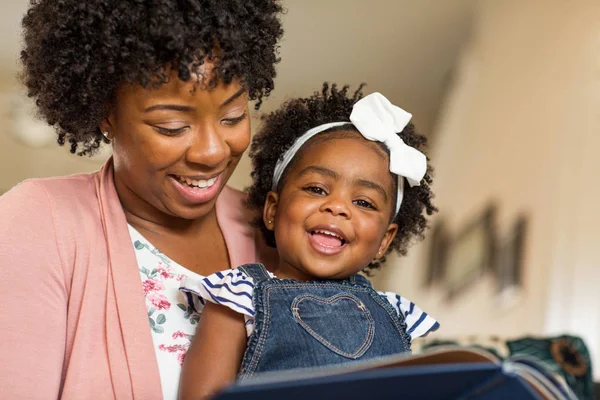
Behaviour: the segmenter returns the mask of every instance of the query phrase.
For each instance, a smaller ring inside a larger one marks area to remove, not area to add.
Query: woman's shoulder
[[[9,213],[15,218],[36,220],[44,216],[48,216],[60,221],[79,220],[90,214],[90,205],[98,202],[94,181],[96,173],[59,177],[28,179],[18,184],[0,197],[0,214]],[[98,214],[93,211],[94,216]]]
[[[246,193],[242,191],[225,185],[217,201],[217,213],[219,217],[219,222],[224,233],[228,237],[232,244],[236,246],[237,256],[234,262],[235,266],[247,263],[260,262],[272,270],[277,264],[278,258],[276,250],[268,246],[265,242],[260,230],[252,225],[253,220],[256,218],[256,214],[246,206],[245,201],[246,197]]]
[[[4,201],[14,198],[23,198],[33,200],[38,197],[42,197],[54,204],[59,205],[66,202],[69,205],[76,201],[84,201],[91,197],[95,197],[94,179],[98,172],[94,173],[57,177],[26,179],[15,186],[0,198]]]
[[[250,222],[252,217],[250,212],[245,205],[246,194],[241,190],[226,185],[222,190],[217,201],[217,206],[220,210],[224,214],[242,222]]]
[[[18,265],[21,272],[28,276],[49,277],[48,282],[57,279],[69,282],[75,255],[74,247],[83,242],[91,242],[88,237],[102,231],[99,225],[99,211],[95,211],[95,218],[89,218],[94,212],[84,211],[86,201],[88,210],[93,197],[87,193],[93,190],[92,176],[77,176],[58,178],[30,179],[22,182],[0,197],[0,236],[3,240],[0,246],[0,252],[3,256],[4,265]]]

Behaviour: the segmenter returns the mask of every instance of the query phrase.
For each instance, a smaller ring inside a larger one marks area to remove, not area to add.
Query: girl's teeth
[[[333,233],[328,231],[318,230],[317,229],[316,233],[319,233],[331,236],[342,239],[339,235]]]

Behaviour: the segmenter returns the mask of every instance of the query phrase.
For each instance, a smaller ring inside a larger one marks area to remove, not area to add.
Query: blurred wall
[[[409,257],[396,261],[378,276],[377,282],[382,288],[395,290],[415,301],[442,322],[439,337],[480,333],[507,336],[571,332],[584,337],[595,357],[596,371],[600,371],[600,294],[600,247],[597,243],[600,232],[600,188],[598,184],[600,136],[600,3],[596,0],[548,0],[544,2],[516,0],[488,1],[479,2],[472,39],[464,48],[454,81],[435,130],[435,143],[431,156],[437,172],[435,178],[436,203],[442,216],[455,229],[478,213],[490,200],[498,204],[500,232],[504,231],[519,212],[526,212],[530,218],[524,261],[524,291],[512,306],[503,305],[495,295],[495,280],[489,275],[449,302],[441,288],[425,289],[422,284],[427,260],[427,241],[414,247]]]
[[[67,148],[59,147],[55,142],[43,148],[33,148],[26,146],[14,138],[10,133],[12,129],[10,102],[9,96],[16,90],[21,90],[12,71],[10,73],[0,74],[0,193],[9,189],[18,182],[28,178],[72,174],[78,172],[88,172],[98,169],[102,160],[94,160],[73,156],[69,153]]]

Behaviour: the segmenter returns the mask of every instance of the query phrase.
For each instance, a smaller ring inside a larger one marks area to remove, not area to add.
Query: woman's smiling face
[[[138,85],[124,85],[119,90],[109,118],[102,123],[101,128],[112,137],[115,172],[115,183],[125,210],[150,219],[155,219],[157,214],[190,220],[198,219],[212,211],[218,196],[233,172],[250,141],[250,119],[248,115],[248,99],[246,89],[237,80],[227,85],[220,82],[213,88],[208,88],[194,79],[183,83],[173,71],[168,82],[155,89],[142,87]]]

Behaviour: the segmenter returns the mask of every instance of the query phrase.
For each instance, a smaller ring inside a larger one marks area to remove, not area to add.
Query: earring
[[[270,226],[272,224],[272,220],[269,220],[268,223]]]
[[[109,136],[109,132],[107,131],[102,131],[103,136],[108,140],[110,141],[111,139]]]

